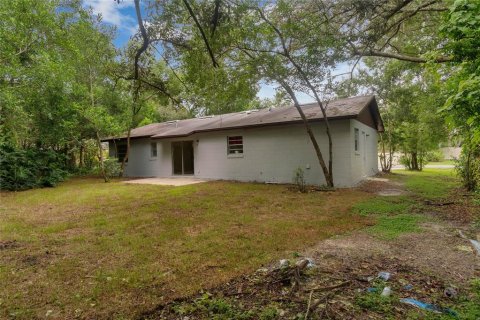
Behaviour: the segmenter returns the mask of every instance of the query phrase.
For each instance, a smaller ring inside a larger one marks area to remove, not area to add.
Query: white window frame
[[[230,136],[227,136],[227,157],[235,158],[239,158],[244,156],[244,142],[243,135],[234,135]],[[237,140],[241,139],[241,144],[237,144],[231,145],[229,141],[233,138],[237,138]],[[234,147],[233,149],[231,148]],[[241,148],[236,148],[239,147]]]

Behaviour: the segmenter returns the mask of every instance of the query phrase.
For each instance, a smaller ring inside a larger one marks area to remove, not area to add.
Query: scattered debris
[[[381,296],[386,297],[390,296],[392,292],[391,288],[387,286],[387,287],[384,288],[381,294]]]
[[[480,257],[480,242],[472,239],[470,239],[470,242],[475,249],[476,249],[477,253],[477,255],[479,255]]]
[[[425,200],[424,202],[426,205],[435,206],[443,206],[452,205],[456,203],[454,202],[450,202],[436,203],[429,200]]]
[[[266,273],[270,270],[267,268],[260,268],[255,272],[260,273]]]
[[[402,288],[407,291],[412,290],[413,289],[413,285],[409,284],[406,285]]]
[[[472,239],[470,239],[466,236],[465,235],[461,230],[457,230],[460,237],[464,239],[469,240],[474,249],[476,250],[478,256],[479,255],[480,257],[480,242],[476,240]],[[467,251],[466,249],[465,251]]]
[[[468,253],[473,253],[473,248],[470,246],[464,245],[460,245],[455,248],[459,250],[459,251],[470,252]]]
[[[458,293],[456,289],[452,287],[447,287],[444,291],[444,295],[449,298],[456,298],[458,294]]]
[[[404,194],[405,192],[403,190],[397,189],[386,189],[376,193],[380,196],[387,196],[385,197],[392,196],[399,196]]]
[[[290,261],[286,259],[281,259],[279,262],[279,268],[286,268],[290,265]]]
[[[12,240],[10,241],[0,241],[0,250],[10,249],[18,247],[19,245],[16,240]]]
[[[370,287],[365,290],[370,293],[377,292],[378,290],[379,289],[372,287]]]
[[[378,278],[383,279],[381,280],[388,281],[390,279],[391,275],[391,273],[382,271],[378,273]]]
[[[402,298],[404,299],[400,299],[400,302],[414,306],[418,308],[437,313],[443,313],[448,314],[456,317],[456,313],[452,310],[447,308],[441,308],[435,305],[427,303],[411,298]]]

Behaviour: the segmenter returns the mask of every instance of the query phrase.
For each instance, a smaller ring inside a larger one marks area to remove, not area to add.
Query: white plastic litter
[[[315,268],[316,266],[315,261],[311,258],[306,258],[308,261],[307,268]]]
[[[289,266],[290,264],[289,260],[285,259],[281,259],[279,262],[280,269],[281,268],[285,268]]]
[[[480,242],[476,241],[477,240],[470,239],[470,241],[472,245],[476,250],[477,251],[477,255],[479,255],[480,257]]]
[[[381,280],[388,281],[390,279],[391,275],[391,273],[387,272],[383,272],[383,271],[378,273],[378,278],[383,279]]]
[[[381,296],[386,297],[390,296],[392,291],[390,287],[385,287],[382,292],[381,295]]]

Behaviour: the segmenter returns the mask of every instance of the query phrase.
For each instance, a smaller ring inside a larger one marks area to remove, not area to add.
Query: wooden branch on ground
[[[435,206],[445,206],[455,204],[455,202],[451,202],[435,203],[431,201],[427,200],[424,202],[426,205]]]

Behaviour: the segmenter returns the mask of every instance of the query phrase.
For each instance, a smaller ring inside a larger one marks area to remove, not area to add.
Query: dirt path
[[[419,225],[419,232],[403,234],[394,239],[383,239],[365,230],[325,240],[302,253],[300,257],[291,258],[290,267],[279,268],[279,263],[260,269],[254,274],[241,277],[210,291],[211,295],[190,297],[159,308],[139,318],[184,319],[208,319],[214,315],[219,319],[382,319],[388,318],[401,319],[416,319],[431,316],[431,312],[421,310],[400,302],[401,298],[411,298],[440,307],[447,313],[453,311],[460,296],[468,297],[471,279],[479,275],[480,260],[467,240],[459,235],[459,229],[472,237],[470,221],[462,219],[451,220],[452,213],[464,212],[465,207],[460,204],[447,206],[423,207],[421,213],[429,219]],[[387,197],[408,194],[401,182],[381,178],[371,180],[358,188],[364,191]],[[307,257],[314,262],[315,267],[297,271],[294,263]],[[386,282],[378,278],[379,272],[388,272],[391,276]],[[387,297],[381,297],[380,293],[387,286],[393,292]]]

